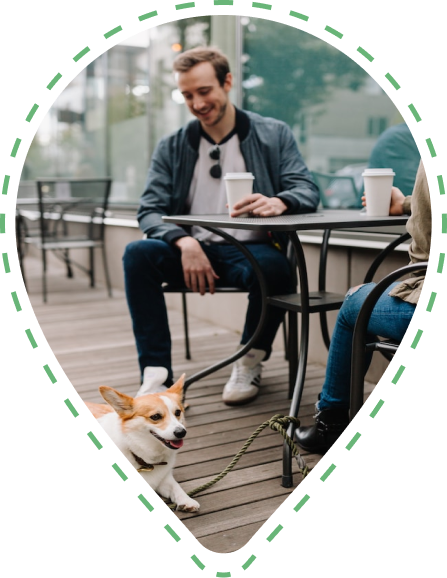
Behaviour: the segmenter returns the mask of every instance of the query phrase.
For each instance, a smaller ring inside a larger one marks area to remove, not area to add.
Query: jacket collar
[[[241,143],[248,135],[250,128],[250,120],[248,115],[243,111],[235,107],[236,117],[236,132]],[[188,141],[192,148],[196,151],[198,151],[201,137],[200,122],[198,119],[193,119],[185,128]]]

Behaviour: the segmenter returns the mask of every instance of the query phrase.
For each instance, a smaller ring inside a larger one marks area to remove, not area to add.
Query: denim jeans
[[[357,289],[350,289],[339,312],[330,345],[325,380],[318,404],[318,409],[323,410],[333,408],[349,408],[350,402],[350,387],[352,346],[354,326],[360,309],[367,296],[376,284],[368,283]],[[384,337],[400,341],[404,336],[415,310],[415,305],[406,302],[396,297],[392,297],[387,294],[397,283],[393,283],[385,293],[379,299],[372,313],[368,326],[368,337],[372,341],[378,336]],[[367,368],[369,367],[373,353],[367,353]]]
[[[163,241],[150,239],[130,243],[126,248],[123,260],[126,295],[132,321],[141,372],[148,366],[162,366],[168,369],[170,381],[172,378],[171,355],[171,341],[167,313],[162,286],[164,282],[178,286],[184,286],[183,274],[180,251]],[[241,344],[247,343],[257,327],[261,310],[261,295],[258,281],[249,262],[236,247],[226,244],[201,244],[216,273],[220,278],[215,285],[239,287],[248,291],[248,305]],[[265,276],[269,295],[294,292],[290,266],[287,258],[270,244],[247,243],[246,246],[255,257]],[[284,310],[269,306],[263,333],[252,347],[266,351],[266,360],[269,356],[274,338],[284,316]]]

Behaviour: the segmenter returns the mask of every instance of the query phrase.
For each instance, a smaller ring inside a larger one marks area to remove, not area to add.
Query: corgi
[[[87,402],[88,408],[117,446],[138,471],[149,485],[159,494],[177,504],[177,509],[189,512],[199,511],[199,503],[187,495],[173,477],[173,470],[177,452],[182,446],[187,432],[183,423],[184,411],[182,403],[182,396],[185,374],[176,383],[164,392],[149,394],[134,398],[107,386],[102,386],[98,389],[108,405]]]

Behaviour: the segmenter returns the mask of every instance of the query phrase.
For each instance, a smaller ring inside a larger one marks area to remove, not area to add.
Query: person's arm
[[[259,137],[258,148],[253,150],[247,147],[246,152],[250,156],[257,155],[259,161],[259,156],[266,155],[260,162],[266,170],[264,178],[268,178],[271,182],[274,193],[265,194],[255,193],[249,198],[244,199],[235,206],[236,210],[231,215],[235,217],[248,211],[256,216],[269,217],[285,214],[314,213],[320,201],[320,193],[300,153],[292,132],[286,123],[265,119],[256,125],[257,139]],[[258,185],[262,191],[261,180]]]
[[[315,212],[320,200],[320,196],[318,186],[313,181],[312,176],[301,155],[291,129],[286,125],[282,123],[280,131],[280,191],[276,197],[280,199],[287,205],[287,212],[291,214]]]
[[[170,136],[159,142],[153,154],[143,195],[140,200],[140,206],[137,215],[140,228],[149,238],[161,240],[171,243],[176,239],[187,235],[186,231],[175,224],[163,222],[162,217],[173,214],[175,203],[172,174],[172,151],[170,151]]]
[[[391,195],[390,210],[389,214],[392,216],[396,216],[404,214],[411,214],[411,196],[405,196],[398,188],[393,186],[392,189]]]
[[[412,262],[428,261],[430,251],[432,222],[431,219],[431,205],[428,184],[423,164],[421,161],[417,174],[412,196],[412,213],[407,223],[407,229],[411,236],[412,240],[409,250],[409,254]]]
[[[190,236],[186,236],[181,238],[176,239],[173,243],[181,252],[181,259],[185,283],[188,288],[194,292],[198,292],[203,296],[206,292],[207,285],[210,293],[213,294],[215,290],[215,280],[219,278],[197,240]]]

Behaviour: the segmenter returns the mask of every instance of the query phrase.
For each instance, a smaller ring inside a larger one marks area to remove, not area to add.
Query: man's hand
[[[399,188],[393,186],[391,192],[391,198],[389,216],[398,216],[403,215],[403,203],[405,199],[405,195],[401,192]],[[366,197],[362,195],[362,205],[366,207]]]
[[[173,242],[181,250],[181,259],[185,283],[188,288],[194,292],[198,292],[203,296],[206,292],[206,286],[208,285],[209,291],[212,295],[215,290],[215,279],[219,278],[213,269],[207,257],[201,247],[198,241],[191,237],[182,237]]]
[[[267,217],[272,216],[278,216],[284,213],[288,207],[279,197],[268,197],[258,193],[248,195],[234,205],[231,217],[236,217],[248,212],[255,216]]]

